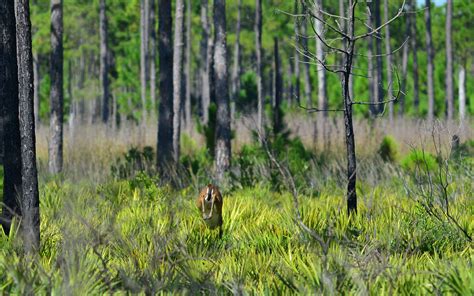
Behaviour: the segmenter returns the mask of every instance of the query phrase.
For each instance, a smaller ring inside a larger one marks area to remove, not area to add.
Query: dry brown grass
[[[111,164],[121,155],[132,147],[156,146],[157,130],[156,119],[143,127],[130,123],[123,124],[121,128],[116,130],[101,124],[92,125],[86,124],[76,126],[73,131],[65,126],[64,165],[64,174],[69,178],[79,180],[84,177],[97,182],[103,181],[109,176]],[[388,120],[381,118],[371,122],[365,119],[355,119],[355,128],[357,154],[363,158],[374,153],[385,135],[391,135],[398,141],[401,155],[406,154],[413,148],[428,143],[424,148],[429,151],[433,151],[430,138],[434,127],[425,121],[409,119],[395,120],[392,125]],[[315,139],[315,120],[318,115],[310,115],[298,113],[287,115],[286,122],[292,136],[299,136],[306,146],[319,151],[327,149],[336,154],[345,153],[344,138],[344,130],[342,117],[330,118],[327,123],[328,136],[324,139],[323,133],[319,132]],[[452,135],[456,134],[460,136],[462,141],[473,138],[473,131],[471,121],[466,121],[461,125],[455,122],[436,122],[434,126],[442,138],[442,143],[449,143]],[[241,117],[233,126],[236,135],[232,143],[233,152],[239,151],[243,144],[252,142],[252,132],[255,126],[255,117]],[[40,125],[37,132],[37,152],[39,161],[40,175],[47,175],[48,144],[49,130],[48,126]],[[195,142],[197,147],[203,147],[205,142],[193,125],[182,130]],[[182,152],[187,153],[195,148],[189,147],[183,147]],[[323,123],[318,121],[318,130],[322,131]]]

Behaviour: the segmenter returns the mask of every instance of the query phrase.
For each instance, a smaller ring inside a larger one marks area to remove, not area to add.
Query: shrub
[[[434,171],[437,167],[437,161],[435,156],[423,150],[415,149],[403,159],[401,163],[402,167],[407,170],[412,172],[418,169],[422,169],[424,171]]]
[[[378,152],[378,153],[384,161],[391,162],[395,162],[398,158],[398,144],[395,139],[391,136],[387,135],[383,139],[379,147]]]
[[[133,147],[126,152],[123,156],[117,158],[115,162],[111,167],[112,176],[115,178],[127,178],[135,175],[139,172],[144,172],[151,173],[154,163],[154,152],[153,148],[149,146],[145,146],[141,151],[139,148]]]

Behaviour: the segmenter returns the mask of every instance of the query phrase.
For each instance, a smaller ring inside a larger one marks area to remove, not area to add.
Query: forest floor
[[[102,127],[78,126],[73,133],[66,131],[64,174],[54,177],[47,174],[47,128],[42,126],[37,131],[41,213],[41,248],[38,256],[29,257],[24,254],[21,241],[14,230],[8,238],[0,230],[0,294],[85,294],[124,293],[287,294],[388,294],[420,294],[443,293],[462,295],[474,295],[474,252],[472,238],[474,230],[473,166],[474,162],[472,132],[469,126],[462,128],[439,125],[435,132],[416,122],[393,126],[383,122],[375,127],[366,122],[358,122],[356,130],[359,160],[357,193],[359,198],[358,214],[348,218],[345,205],[345,163],[341,135],[336,123],[332,126],[331,143],[313,142],[312,121],[290,121],[291,140],[276,139],[270,148],[276,157],[292,174],[297,190],[297,196],[291,196],[287,178],[283,178],[271,164],[262,148],[252,142],[252,134],[243,128],[234,142],[233,166],[225,183],[220,186],[224,197],[224,234],[220,239],[217,232],[206,228],[194,203],[200,188],[209,182],[212,171],[212,161],[203,146],[204,140],[196,132],[182,137],[182,167],[176,174],[176,189],[164,184],[153,171],[154,151],[145,146],[156,147],[156,128],[151,127],[144,132],[134,127],[123,128],[118,133]],[[311,231],[299,227],[295,212],[294,197],[298,200],[303,222]],[[453,153],[450,148],[453,133],[461,137],[461,147]]]

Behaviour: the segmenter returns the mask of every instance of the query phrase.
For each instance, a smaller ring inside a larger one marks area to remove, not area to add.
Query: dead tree
[[[307,108],[299,106],[311,112],[342,112],[344,117],[346,151],[347,165],[347,214],[357,213],[356,175],[357,171],[357,164],[355,150],[355,140],[352,115],[353,115],[353,105],[367,105],[382,106],[385,108],[386,104],[396,101],[400,95],[400,90],[393,96],[385,101],[377,102],[358,100],[350,95],[349,86],[350,77],[357,75],[364,76],[356,72],[353,62],[357,50],[357,55],[369,58],[377,58],[378,56],[369,56],[361,54],[358,47],[359,42],[365,39],[376,35],[380,36],[383,29],[403,14],[404,2],[398,12],[388,20],[376,27],[368,26],[358,14],[365,13],[363,9],[356,10],[362,5],[358,0],[349,0],[346,15],[337,15],[331,14],[325,11],[319,6],[315,9],[308,9],[304,12],[305,16],[314,20],[310,23],[315,23],[316,20],[322,24],[325,31],[331,31],[332,34],[337,35],[338,38],[331,37],[331,40],[327,37],[322,36],[319,29],[313,26],[313,32],[321,43],[327,54],[335,54],[341,56],[344,62],[342,66],[329,64],[327,60],[322,60],[315,54],[307,50],[299,50],[300,54],[307,56],[316,64],[323,67],[328,73],[332,73],[338,75],[341,83],[342,97],[342,107],[334,108]],[[356,36],[356,28],[360,26],[368,28],[368,32]],[[347,21],[347,29],[336,24],[341,21]],[[311,7],[311,0],[302,0],[306,7]],[[393,54],[393,52],[383,53],[383,55]],[[396,74],[398,85],[401,84]]]
[[[36,146],[34,113],[33,82],[33,62],[32,49],[31,26],[29,7],[29,1],[25,0],[18,0],[15,5],[16,13],[16,26],[18,73],[18,92],[21,146],[21,157],[22,161],[21,165],[22,187],[21,205],[22,217],[22,234],[24,241],[24,247],[27,252],[39,251],[40,241],[40,220],[39,197],[37,172],[36,157]]]

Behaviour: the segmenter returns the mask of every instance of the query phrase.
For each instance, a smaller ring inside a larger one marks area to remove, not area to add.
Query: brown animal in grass
[[[223,236],[222,235],[222,225],[223,223],[222,214],[223,198],[217,186],[209,184],[202,189],[196,201],[196,205],[202,215],[203,220],[210,229],[214,229],[219,227],[219,237]]]

